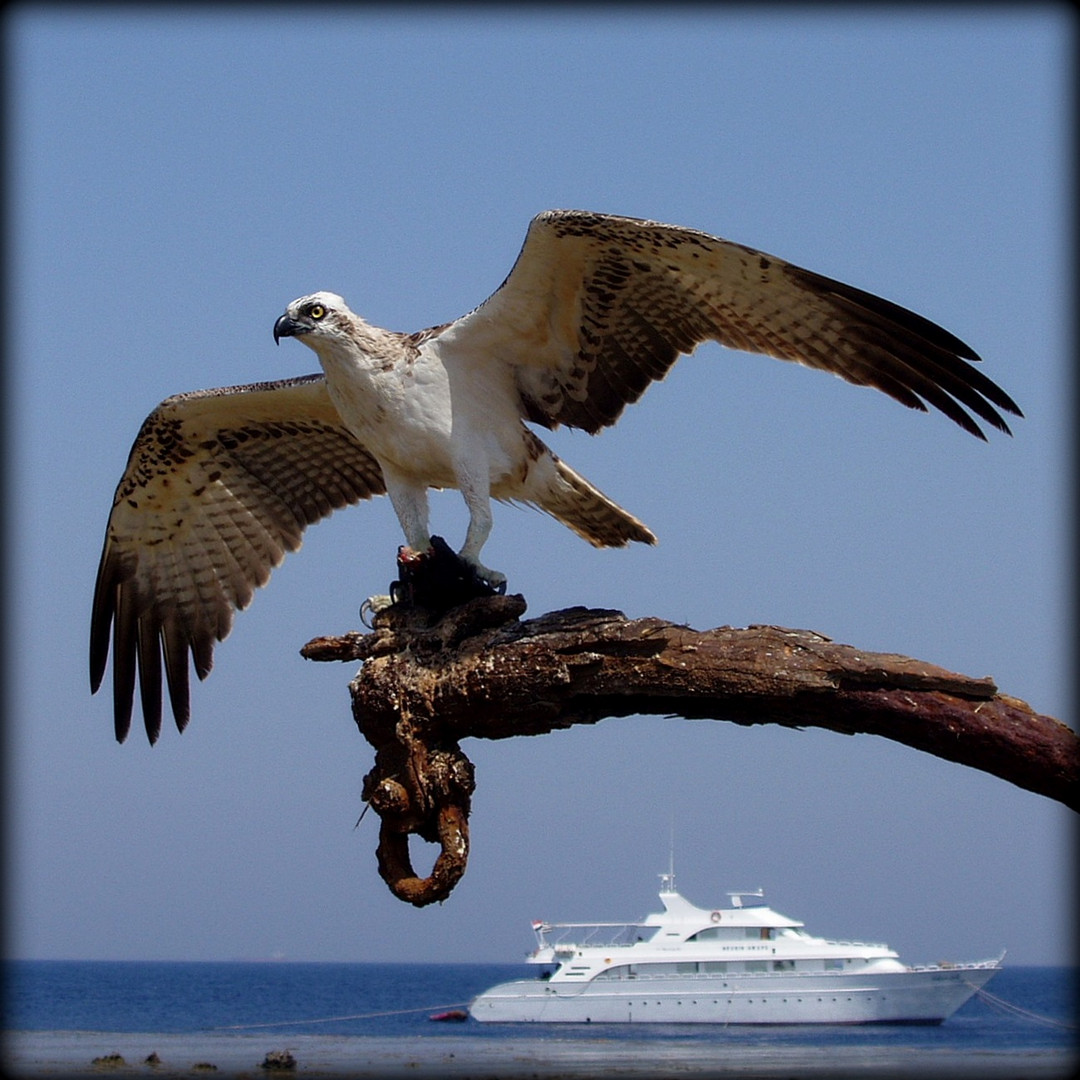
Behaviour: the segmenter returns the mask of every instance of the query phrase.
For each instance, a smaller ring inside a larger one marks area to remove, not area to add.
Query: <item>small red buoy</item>
[[[468,1019],[468,1012],[458,1009],[454,1009],[432,1014],[428,1020],[435,1021],[463,1022]]]

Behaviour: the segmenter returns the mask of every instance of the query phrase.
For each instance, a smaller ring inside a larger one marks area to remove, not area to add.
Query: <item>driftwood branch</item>
[[[865,652],[810,631],[763,625],[698,631],[657,618],[628,619],[618,611],[572,608],[521,621],[526,605],[522,596],[490,596],[470,600],[442,615],[402,602],[376,615],[373,632],[315,639],[301,651],[312,660],[364,661],[350,688],[356,725],[376,750],[375,766],[365,779],[364,799],[381,816],[379,871],[397,897],[419,906],[446,898],[464,871],[468,852],[468,818],[474,770],[458,745],[464,737],[501,738],[536,734],[611,717],[645,714],[724,720],[743,725],[774,723],[795,728],[815,726],[846,734],[872,733],[986,772],[1077,809],[1078,737],[1063,724],[1000,692],[989,678],[972,678],[900,655]],[[410,833],[441,846],[432,872],[422,879],[414,872],[407,847]]]

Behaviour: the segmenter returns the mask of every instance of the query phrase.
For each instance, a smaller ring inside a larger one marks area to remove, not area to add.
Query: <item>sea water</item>
[[[272,1049],[291,1048],[301,1073],[317,1064],[321,1073],[362,1076],[409,1075],[496,1077],[597,1076],[837,1076],[930,1075],[1065,1077],[1077,1074],[1077,968],[1005,967],[985,988],[996,1000],[978,994],[941,1026],[862,1026],[726,1027],[719,1025],[602,1025],[438,1023],[430,1015],[466,1005],[476,994],[500,982],[536,975],[527,965],[482,964],[231,963],[15,961],[4,965],[4,1075],[50,1075],[49,1069],[89,1067],[93,1058],[115,1053],[150,1076],[142,1061],[151,1050],[183,1071],[199,1060],[249,1072]]]

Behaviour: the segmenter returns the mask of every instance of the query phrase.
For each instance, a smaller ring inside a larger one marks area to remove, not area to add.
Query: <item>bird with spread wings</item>
[[[563,425],[595,433],[608,426],[682,355],[706,340],[819,368],[855,384],[875,387],[914,410],[932,405],[970,433],[985,439],[975,417],[1008,434],[1002,412],[1023,415],[1009,396],[971,364],[980,359],[968,345],[930,321],[888,301],[747,247],[694,230],[644,220],[579,211],[549,211],[534,217],[511,273],[489,299],[457,321],[411,334],[386,331],[363,321],[335,294],[323,291],[294,300],[274,325],[274,338],[294,337],[316,351],[322,374],[170,396],[153,410],[138,433],[113,500],[93,598],[90,650],[91,689],[99,690],[112,651],[115,735],[121,742],[129,732],[137,678],[145,729],[152,744],[161,733],[163,672],[176,725],[182,732],[190,715],[189,658],[200,680],[211,671],[214,645],[288,552],[299,549],[304,529],[341,507],[388,493],[409,546],[419,554],[430,549],[427,490],[460,489],[470,516],[460,558],[493,587],[506,579],[479,561],[492,524],[490,499],[525,502],[545,511],[597,547],[656,542],[649,529],[558,458],[525,422],[551,430]]]

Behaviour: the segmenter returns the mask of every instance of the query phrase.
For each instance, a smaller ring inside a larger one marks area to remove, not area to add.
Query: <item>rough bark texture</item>
[[[458,746],[463,737],[501,738],[536,734],[611,717],[648,714],[729,721],[744,725],[774,723],[795,728],[815,726],[846,734],[876,734],[989,773],[1077,809],[1078,739],[1066,726],[999,692],[990,678],[972,678],[900,655],[865,652],[810,631],[758,625],[698,631],[654,617],[630,620],[617,611],[571,608],[521,622],[525,600],[514,595],[476,598],[442,615],[401,603],[375,616],[374,632],[315,639],[302,652],[312,660],[364,661],[350,688],[356,725],[376,750],[375,766],[365,779],[364,798],[382,819],[378,857],[380,873],[397,897],[419,906],[446,899],[466,867],[473,767]],[[414,833],[441,848],[431,873],[423,879],[413,872],[407,838]]]

